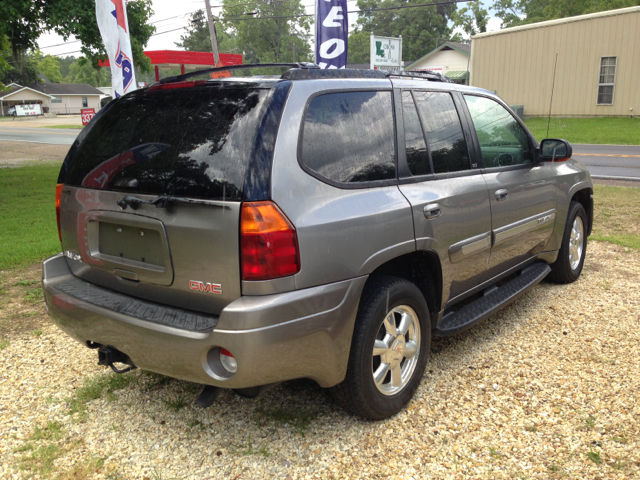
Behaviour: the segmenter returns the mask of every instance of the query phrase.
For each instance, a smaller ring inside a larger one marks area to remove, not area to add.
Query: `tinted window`
[[[185,88],[156,91],[142,90],[118,99],[88,133],[66,166],[65,183],[89,188],[118,190],[148,194],[167,195],[222,200],[240,200],[262,105],[268,91],[247,87],[211,87]]]
[[[391,92],[344,92],[318,96],[311,101],[305,117],[302,146],[302,163],[315,173],[334,181],[344,183],[375,181],[395,178],[395,147]]]
[[[527,133],[507,110],[501,105],[493,100],[483,97],[464,95],[469,109],[481,148],[484,164],[487,168],[530,163],[532,159]]]
[[[427,140],[431,154],[435,174],[465,170],[470,168],[468,152],[457,111],[451,95],[443,92],[431,92],[415,91],[414,95],[422,123],[426,132]]]
[[[423,175],[431,173],[428,154],[422,128],[411,93],[407,91],[402,92],[404,127],[407,162],[412,175]]]

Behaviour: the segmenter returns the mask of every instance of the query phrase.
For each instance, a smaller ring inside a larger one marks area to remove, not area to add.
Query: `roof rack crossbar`
[[[443,75],[439,73],[427,70],[421,72],[407,71],[390,71],[385,74],[389,77],[393,76],[402,77],[421,78],[432,81],[436,81],[448,83],[453,83],[450,79]]]
[[[320,69],[316,64],[304,62],[302,63],[276,63],[254,64],[233,65],[200,70],[183,74],[176,76],[165,77],[157,82],[162,84],[169,83],[179,82],[195,76],[223,71],[244,69],[251,68],[260,68],[285,67],[307,69]]]

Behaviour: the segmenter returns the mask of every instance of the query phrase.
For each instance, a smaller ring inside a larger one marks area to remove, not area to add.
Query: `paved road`
[[[574,157],[586,166],[594,177],[629,179],[635,179],[640,180],[640,146],[590,145],[573,144]],[[54,144],[71,145],[81,130],[40,128],[0,125],[0,140],[30,142]]]
[[[81,130],[79,129],[68,129],[40,128],[17,126],[0,124],[0,140],[54,144],[67,145],[71,145]]]
[[[620,178],[640,180],[640,146],[597,145],[589,145],[573,144],[573,156],[588,168],[592,176],[596,177],[616,179]]]

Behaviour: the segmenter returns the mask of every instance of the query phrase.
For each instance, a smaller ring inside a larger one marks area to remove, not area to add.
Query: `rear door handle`
[[[433,204],[429,204],[425,206],[423,210],[424,216],[428,219],[432,219],[440,216],[441,214],[441,208],[439,204],[435,203]]]
[[[506,199],[508,197],[508,193],[509,193],[507,189],[500,189],[495,191],[495,197],[497,201],[501,201]]]

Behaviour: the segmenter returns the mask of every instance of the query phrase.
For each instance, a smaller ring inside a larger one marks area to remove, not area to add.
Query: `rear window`
[[[395,139],[391,92],[387,91],[368,91],[325,94],[315,98],[311,101],[306,113],[302,141],[301,163],[310,171],[334,182],[343,183],[355,183],[395,179]]]
[[[206,199],[238,201],[242,199],[246,173],[250,160],[256,132],[269,90],[246,86],[219,87],[207,86],[154,91],[144,90],[121,98],[96,122],[81,143],[72,158],[65,160],[64,184],[89,188]]]

